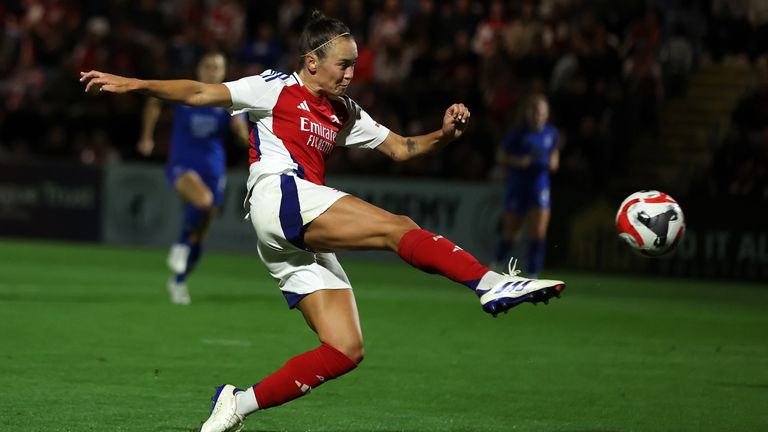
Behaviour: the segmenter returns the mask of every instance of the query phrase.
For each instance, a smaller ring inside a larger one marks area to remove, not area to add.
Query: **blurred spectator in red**
[[[385,48],[388,39],[395,36],[400,37],[405,33],[408,23],[408,17],[401,8],[400,0],[384,0],[380,10],[375,13],[371,19],[369,37],[369,46],[375,51]]]
[[[242,46],[245,29],[245,11],[238,0],[220,0],[213,3],[213,7],[208,11],[206,18],[206,26],[207,34],[211,37],[202,40],[206,49],[215,49],[217,45],[231,54],[238,51],[238,47]]]
[[[480,56],[485,56],[491,53],[492,50],[496,48],[497,41],[506,31],[508,24],[504,3],[502,0],[492,0],[489,7],[488,16],[479,23],[474,35],[472,44],[474,52]]]

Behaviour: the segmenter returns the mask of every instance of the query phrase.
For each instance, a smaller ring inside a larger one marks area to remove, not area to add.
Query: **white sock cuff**
[[[503,275],[493,271],[489,271],[482,277],[476,289],[478,291],[486,291],[490,289],[504,277]]]
[[[238,415],[246,416],[258,410],[259,408],[258,403],[256,399],[255,394],[253,387],[250,387],[244,391],[236,393],[236,411]]]

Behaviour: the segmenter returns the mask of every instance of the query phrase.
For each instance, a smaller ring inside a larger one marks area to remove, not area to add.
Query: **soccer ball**
[[[619,237],[625,241],[637,252],[646,256],[660,256],[673,250],[682,238],[685,230],[685,222],[683,213],[677,202],[671,197],[665,193],[652,190],[633,193],[622,202],[616,216],[616,227]]]

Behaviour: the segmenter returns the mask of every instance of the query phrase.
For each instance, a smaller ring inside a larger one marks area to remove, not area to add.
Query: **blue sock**
[[[545,239],[533,239],[529,241],[527,270],[528,274],[537,276],[540,272],[543,266],[545,251]]]
[[[190,252],[187,259],[187,267],[185,273],[177,274],[175,278],[177,283],[181,283],[185,281],[187,276],[193,271],[196,265],[199,261],[202,255],[203,251],[202,243],[200,242],[194,244],[190,244]]]
[[[177,243],[189,245],[191,236],[200,230],[208,218],[209,212],[202,210],[191,205],[185,205],[184,217],[182,225],[182,229],[178,239]]]
[[[191,239],[193,235],[199,234],[205,224],[210,213],[193,206],[190,204],[185,205],[184,219],[182,225],[182,229],[177,242],[189,246],[190,250],[187,260],[187,267],[186,272],[175,276],[176,283],[184,282],[186,278],[194,268],[195,265],[199,260],[202,254],[202,242],[198,240],[195,244]]]

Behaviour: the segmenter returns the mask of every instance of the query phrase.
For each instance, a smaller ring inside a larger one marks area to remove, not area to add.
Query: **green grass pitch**
[[[546,306],[525,304],[495,319],[483,313],[476,298],[466,289],[436,276],[423,274],[402,263],[368,263],[346,260],[345,266],[356,289],[366,344],[366,360],[353,372],[289,404],[250,416],[244,431],[256,432],[277,431],[538,431],[542,432],[767,431],[768,419],[768,286],[724,281],[681,280],[557,272],[545,276],[564,278],[569,285],[562,298]],[[165,288],[165,250],[3,240],[0,249],[0,431],[192,431],[206,418],[214,386],[226,382],[241,386],[252,385],[292,356],[318,344],[297,311],[288,311],[277,288],[255,255],[209,253],[189,281],[193,302],[189,307],[169,305]]]

